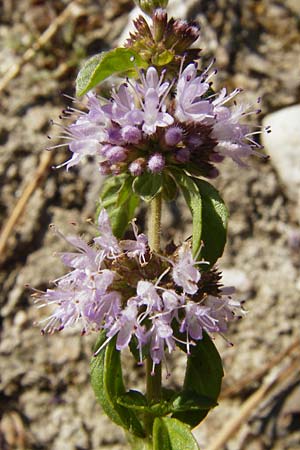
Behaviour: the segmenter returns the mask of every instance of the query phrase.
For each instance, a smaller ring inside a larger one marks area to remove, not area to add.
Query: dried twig
[[[12,66],[0,81],[0,92],[4,90],[10,81],[20,73],[22,67],[35,56],[36,52],[42,48],[53,36],[57,31],[59,27],[63,25],[70,16],[76,16],[80,15],[82,10],[76,3],[76,1],[71,1],[62,12],[49,26],[41,36],[37,40],[32,47],[26,51],[20,61]],[[51,152],[45,152],[41,158],[40,163],[32,179],[27,185],[2,230],[0,236],[0,261],[3,261],[8,240],[15,226],[23,212],[33,192],[49,167],[52,157]]]
[[[81,14],[81,9],[76,3],[76,1],[71,1],[62,12],[61,14],[56,17],[56,18],[34,43],[31,48],[27,49],[19,61],[10,67],[10,68],[4,76],[0,81],[0,93],[5,89],[11,80],[17,76],[20,72],[23,65],[30,61],[35,55],[53,36],[57,31],[59,27],[63,25],[70,16],[77,16]]]
[[[29,199],[41,180],[43,176],[49,167],[53,156],[53,152],[44,152],[42,156],[38,167],[35,173],[30,181],[25,188],[22,194],[14,208],[8,220],[4,226],[1,232],[0,237],[0,261],[2,262],[5,256],[5,251],[7,244],[9,238],[16,224],[23,212]]]
[[[264,366],[248,376],[244,377],[240,380],[236,382],[233,386],[223,390],[220,397],[221,399],[229,397],[238,395],[241,391],[254,382],[258,381],[274,367],[279,364],[282,360],[296,349],[296,348],[300,348],[300,340],[296,339],[292,344],[277,355],[270,361]]]
[[[276,387],[292,375],[299,367],[299,361],[297,357],[286,367],[278,373],[277,372],[276,377],[269,378],[256,392],[247,399],[241,407],[238,414],[229,420],[217,436],[213,443],[206,450],[223,450],[229,439],[233,437],[243,423],[247,421],[249,417],[267,394]]]

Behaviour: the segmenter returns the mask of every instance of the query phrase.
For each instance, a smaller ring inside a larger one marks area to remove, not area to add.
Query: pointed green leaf
[[[146,68],[147,64],[140,56],[139,54],[128,48],[117,48],[110,51],[99,54],[94,56],[87,61],[81,69],[76,80],[76,96],[82,96],[98,84],[110,76],[130,71],[136,72],[136,68]]]
[[[117,398],[117,403],[129,409],[132,409],[138,411],[148,411],[148,403],[146,398],[141,392],[134,390],[130,390],[121,396]]]
[[[205,396],[197,394],[197,392],[190,390],[185,390],[176,395],[171,404],[171,412],[175,413],[183,411],[203,410],[207,410],[212,408],[217,405],[216,401]]]
[[[207,397],[216,403],[220,392],[222,382],[223,372],[222,362],[219,354],[215,346],[207,334],[205,332],[202,340],[198,341],[195,346],[191,347],[191,353],[188,357],[184,383],[184,390],[191,391],[195,391],[198,395]],[[200,423],[207,414],[208,410],[191,411],[175,413],[174,417],[188,424],[193,427]],[[186,346],[182,344],[177,344],[182,350],[186,352]]]
[[[153,450],[199,450],[198,445],[188,426],[177,420],[173,418],[163,417],[165,418],[157,418],[154,420],[153,431]]]
[[[194,180],[198,187],[202,201],[202,232],[201,239],[204,243],[204,247],[201,251],[201,257],[208,261],[213,265],[216,261],[223,253],[226,242],[227,234],[228,211],[218,191],[209,183],[203,180],[195,179]]]
[[[136,436],[143,437],[144,431],[142,426],[134,412],[117,403],[117,399],[121,396],[125,394],[120,358],[120,352],[116,350],[114,337],[99,353],[99,354],[91,359],[91,383],[97,399],[105,412],[110,418],[114,422]],[[106,341],[105,333],[102,331],[95,347],[96,351]]]
[[[167,172],[163,172],[163,188],[162,193],[163,197],[166,201],[170,201],[174,200],[178,192],[178,188],[176,183],[173,177],[169,174]]]
[[[107,178],[104,183],[100,194],[99,205],[97,212],[97,217],[102,209],[105,208],[109,216],[113,232],[116,237],[122,238],[130,221],[134,218],[135,212],[139,202],[139,197],[132,192],[132,184],[133,178],[125,174],[123,174],[116,176]]]
[[[187,175],[183,172],[179,171],[174,172],[172,168],[172,171],[174,174],[176,181],[180,187],[183,194],[186,202],[190,209],[192,214],[193,225],[192,244],[193,254],[194,256],[198,255],[201,244],[202,222],[202,205],[201,196],[198,187],[196,183],[191,177]]]
[[[135,178],[132,185],[133,191],[145,201],[150,201],[162,190],[162,186],[163,178],[161,173],[155,174],[148,172],[146,172],[141,175]]]
[[[154,65],[160,66],[164,66],[168,64],[173,60],[175,55],[175,51],[173,50],[167,50],[167,49],[157,53],[152,56],[152,61]]]
[[[139,412],[148,413],[155,417],[159,417],[164,416],[173,411],[170,404],[168,401],[161,400],[159,403],[149,405],[147,399],[143,394],[138,391],[130,390],[130,391],[117,398],[117,403],[129,409]]]

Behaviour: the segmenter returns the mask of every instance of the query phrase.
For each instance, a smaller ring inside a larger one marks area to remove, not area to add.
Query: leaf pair
[[[175,450],[198,449],[197,444],[191,433],[191,428],[198,424],[216,404],[220,390],[223,373],[222,366],[218,352],[207,335],[193,348],[188,360],[183,392],[172,394],[168,391],[166,397],[160,403],[149,405],[145,396],[137,391],[126,391],[123,381],[120,354],[115,348],[116,338],[111,339],[107,344],[91,362],[91,382],[97,398],[103,409],[113,422],[122,427],[137,439],[147,440],[143,420],[146,414],[150,415],[155,418],[152,433],[153,450]],[[102,331],[96,345],[96,350],[106,341],[105,333]]]
[[[178,191],[177,185],[173,178],[168,171],[165,170],[161,173],[156,174],[148,172],[145,172],[141,175],[135,178],[132,186],[133,192],[137,195],[143,200],[147,202],[151,201],[157,194],[161,193],[163,197],[166,201],[170,201],[174,199]]]
[[[145,437],[145,433],[142,425],[134,411],[117,403],[117,399],[126,393],[123,381],[122,371],[120,359],[120,352],[115,349],[115,339],[112,339],[97,356],[92,358],[91,363],[91,383],[98,401],[101,405],[106,414],[110,417],[112,421],[136,436],[141,437]],[[104,331],[100,335],[95,348],[96,350],[105,342],[106,336]]]

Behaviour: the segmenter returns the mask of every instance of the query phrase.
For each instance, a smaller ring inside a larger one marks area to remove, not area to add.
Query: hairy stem
[[[149,245],[151,249],[156,252],[160,251],[161,218],[162,200],[160,193],[151,201],[150,206],[149,224],[148,229]],[[161,399],[161,364],[155,366],[154,374],[153,371],[153,361],[149,355],[146,361],[146,382],[147,398],[149,403],[159,402]],[[153,415],[147,414],[145,419],[145,423],[148,434],[152,434],[153,419]]]
[[[161,194],[159,194],[150,202],[150,211],[148,229],[149,244],[151,249],[156,252],[160,252],[160,241],[161,221],[161,217],[162,201]]]

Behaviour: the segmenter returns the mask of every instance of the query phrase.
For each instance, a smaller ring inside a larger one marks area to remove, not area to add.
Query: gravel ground
[[[0,394],[1,402],[0,448],[24,450],[67,450],[126,449],[123,434],[102,415],[88,383],[88,366],[95,335],[81,338],[76,330],[70,330],[58,335],[42,337],[33,323],[45,317],[47,311],[34,308],[26,284],[44,289],[49,281],[59,276],[64,269],[52,253],[62,250],[64,244],[49,230],[49,224],[54,223],[66,233],[74,228],[73,222],[77,222],[77,230],[89,236],[91,230],[85,219],[92,217],[101,181],[91,162],[68,172],[49,168],[67,159],[64,151],[56,151],[7,241],[0,272],[1,292]],[[215,341],[223,356],[226,372],[223,398],[201,427],[195,431],[203,450],[213,444],[216,434],[234,417],[240,417],[241,426],[237,432],[232,432],[221,449],[236,450],[300,450],[300,407],[299,368],[295,368],[282,380],[279,375],[293,362],[292,356],[287,356],[263,377],[254,374],[295,341],[299,334],[300,258],[300,218],[296,199],[286,197],[286,188],[279,180],[271,161],[253,159],[245,171],[230,162],[224,163],[222,173],[216,183],[229,207],[231,217],[228,244],[220,266],[224,271],[226,282],[236,284],[249,312],[245,319],[232,327],[229,338],[235,345],[231,349],[221,338]],[[2,190],[0,209],[2,225],[6,224],[26,187],[33,180],[50,131],[49,119],[56,119],[67,101],[60,93],[74,94],[74,78],[82,58],[112,47],[127,24],[128,13],[133,6],[131,1],[77,1],[79,6],[43,47],[6,87],[0,98],[0,171]],[[300,103],[300,9],[297,1],[247,0],[204,0],[189,3],[188,18],[198,20],[202,27],[202,47],[207,59],[216,54],[219,70],[216,86],[226,85],[230,89],[241,87],[245,89],[244,100],[254,101],[262,96],[262,117],[285,106]],[[0,76],[4,76],[11,65],[17,63],[25,52],[65,8],[67,1],[3,0],[0,29]],[[252,407],[247,417],[242,416],[243,405],[272,378],[275,386]],[[177,384],[182,374],[183,360],[179,355],[172,372],[171,383]],[[166,211],[169,226],[167,238],[176,232],[170,211]],[[183,210],[180,233],[187,233],[189,218]],[[239,383],[251,375],[256,378],[239,389]],[[128,377],[132,379],[133,363],[129,363]],[[238,392],[227,392],[236,387]]]

